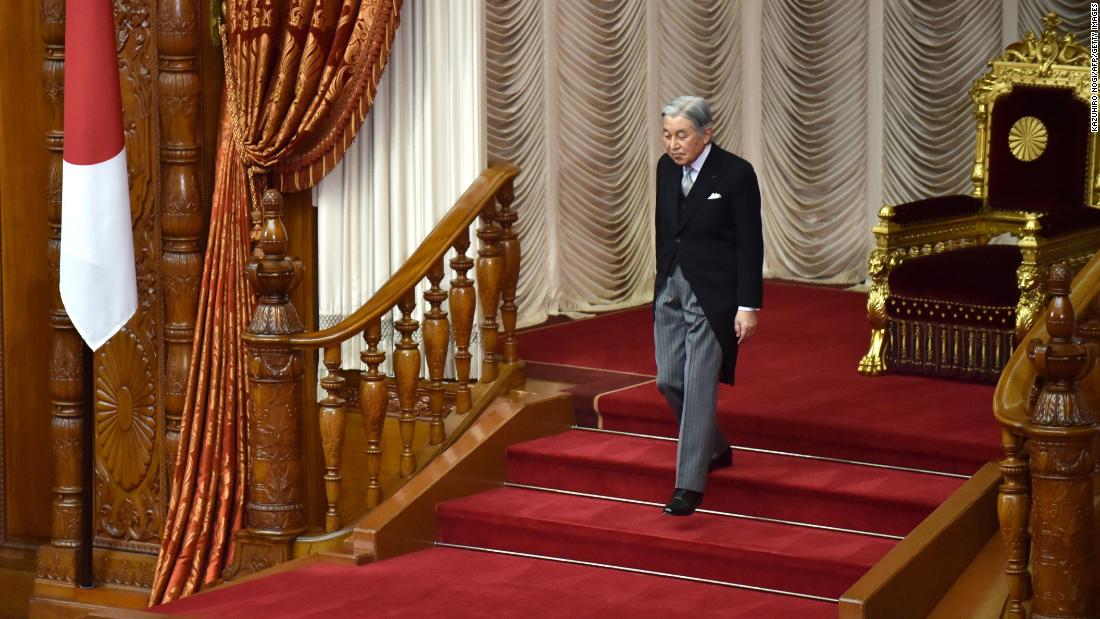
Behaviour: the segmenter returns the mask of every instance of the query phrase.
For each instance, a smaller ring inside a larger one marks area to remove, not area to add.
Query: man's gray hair
[[[663,107],[660,115],[663,120],[666,116],[673,117],[684,116],[690,120],[699,133],[713,126],[713,117],[709,106],[704,98],[697,96],[678,96]]]

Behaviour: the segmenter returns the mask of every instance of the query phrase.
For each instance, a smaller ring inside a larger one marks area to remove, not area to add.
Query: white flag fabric
[[[66,52],[64,110],[64,151],[62,171],[62,226],[60,252],[60,295],[69,318],[80,335],[92,350],[98,349],[123,327],[137,309],[137,290],[119,76],[115,44],[115,27],[111,0],[69,0],[66,4]]]

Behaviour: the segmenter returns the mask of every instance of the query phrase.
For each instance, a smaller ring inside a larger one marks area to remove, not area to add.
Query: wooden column
[[[81,402],[83,391],[82,343],[62,305],[58,288],[60,256],[62,162],[63,150],[63,112],[65,0],[42,0],[42,20],[45,49],[43,68],[43,80],[48,116],[46,147],[49,153],[47,196],[47,214],[49,229],[48,256],[51,279],[49,320],[53,333],[49,374],[49,387],[52,405],[51,429],[55,475],[52,533],[51,543],[56,547],[74,548],[79,544],[81,502],[82,420]]]
[[[202,264],[200,245],[203,223],[201,209],[203,192],[200,163],[201,107],[201,77],[198,57],[200,30],[197,26],[199,18],[197,0],[161,0],[157,17],[159,126],[160,130],[160,182],[162,253],[161,266],[163,277],[165,320],[163,333],[165,354],[163,387],[166,442],[164,451],[166,479],[171,484],[179,439],[198,303]]]
[[[1032,492],[1033,588],[1032,616],[1036,618],[1091,618],[1096,616],[1097,604],[1093,572],[1096,568],[1093,502],[1093,441],[1096,434],[1096,417],[1088,402],[1081,394],[1077,383],[1093,368],[1097,350],[1093,345],[1074,342],[1075,318],[1069,299],[1070,276],[1067,267],[1059,265],[1052,269],[1049,286],[1052,297],[1047,314],[1048,344],[1034,339],[1029,345],[1029,355],[1044,383],[1037,397],[1026,432],[1029,438],[1030,464]]]
[[[300,277],[302,266],[297,259],[286,256],[287,236],[283,223],[283,197],[278,191],[267,189],[262,198],[263,225],[257,239],[256,256],[248,263],[247,274],[257,293],[257,303],[246,337],[249,354],[249,375],[252,410],[249,425],[249,449],[250,475],[246,508],[248,529],[238,533],[233,564],[225,572],[227,580],[289,560],[294,538],[306,528],[303,477],[301,390],[303,372],[302,351],[264,340],[264,336],[290,335],[304,330],[289,295]]]

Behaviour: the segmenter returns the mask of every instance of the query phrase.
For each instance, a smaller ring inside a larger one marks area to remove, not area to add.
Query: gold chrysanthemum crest
[[[1013,156],[1022,161],[1029,162],[1038,158],[1045,150],[1048,139],[1047,127],[1037,118],[1032,116],[1024,116],[1017,120],[1009,131],[1008,138],[1009,147]]]

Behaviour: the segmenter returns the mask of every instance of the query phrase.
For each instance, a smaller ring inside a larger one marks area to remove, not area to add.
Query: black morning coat
[[[735,317],[739,306],[761,308],[763,249],[760,191],[756,175],[749,162],[713,144],[688,196],[681,198],[682,169],[665,153],[657,164],[656,233],[656,272],[654,300],[677,263],[692,289],[721,345],[724,356],[719,377],[722,383],[733,384],[738,346],[735,331]]]

